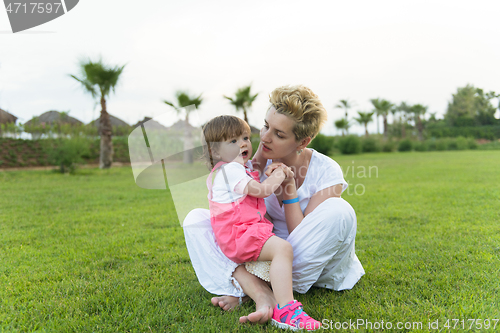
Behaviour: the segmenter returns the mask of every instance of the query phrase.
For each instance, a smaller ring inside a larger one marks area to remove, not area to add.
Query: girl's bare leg
[[[272,316],[273,310],[276,304],[277,304],[272,291],[267,283],[249,272],[245,269],[244,265],[240,265],[236,269],[233,276],[238,282],[244,291],[248,296],[244,297],[242,301],[247,301],[249,296],[256,302],[256,311],[240,318],[241,323],[249,322],[265,324]],[[219,297],[213,297],[211,301],[214,306],[219,306],[224,310],[230,310],[239,305],[239,298],[232,296],[223,296]]]
[[[243,316],[239,319],[241,323],[250,322],[263,324],[272,318],[273,310],[276,305],[277,304],[272,291],[267,283],[263,280],[248,272],[243,265],[240,265],[233,274],[245,293],[256,302],[256,311],[251,313],[246,316]]]
[[[286,305],[293,300],[292,275],[293,249],[290,243],[276,236],[271,236],[265,243],[257,260],[262,261],[272,260],[269,274],[273,290],[274,296],[277,302],[282,306]]]

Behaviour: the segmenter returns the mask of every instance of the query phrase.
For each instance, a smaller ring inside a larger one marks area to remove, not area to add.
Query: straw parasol
[[[136,123],[137,124],[132,125],[133,128],[139,127],[140,126],[146,122],[148,122],[148,129],[169,130],[168,129],[168,128],[162,125],[156,121],[149,117],[144,117],[144,119],[143,120]]]
[[[58,124],[63,124],[80,125],[84,123],[81,121],[66,114],[53,110],[44,113],[37,117],[33,117],[32,119],[25,123],[25,126],[38,125],[43,123],[47,125]]]
[[[14,123],[16,122],[18,118],[15,116],[4,110],[0,109],[0,124]]]
[[[124,121],[116,117],[109,114],[110,122],[112,127],[129,127],[131,126]],[[100,122],[100,118],[97,118],[88,124],[88,125],[95,126],[99,128]]]

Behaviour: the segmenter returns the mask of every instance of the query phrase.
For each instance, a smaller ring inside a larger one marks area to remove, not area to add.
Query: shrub
[[[478,147],[478,145],[474,138],[468,138],[467,140],[468,148],[471,149],[477,149]]]
[[[334,137],[324,135],[320,133],[310,142],[309,147],[312,148],[321,153],[328,156],[330,153],[331,155],[334,145]]]
[[[433,138],[431,139],[426,141],[427,150],[430,151],[436,151],[437,149],[437,143],[435,138]]]
[[[418,142],[414,144],[414,147],[415,151],[420,151],[418,152],[426,151],[428,150],[428,146],[427,142],[423,141],[425,142]]]
[[[371,137],[367,137],[362,140],[362,151],[365,152],[380,152],[381,150],[381,148],[377,140]]]
[[[64,173],[68,171],[72,173],[75,171],[77,163],[83,162],[83,156],[88,154],[89,144],[85,139],[78,137],[70,139],[59,139],[46,146],[47,156],[48,162],[51,164],[60,166],[60,172]]]
[[[468,149],[468,141],[465,137],[461,136],[460,136],[456,138],[456,143],[458,151],[459,150],[464,150]]]
[[[361,153],[362,149],[361,141],[359,137],[355,135],[351,135],[343,137],[339,140],[339,150],[340,150],[342,154],[357,154]]]
[[[447,144],[447,149],[450,150],[458,150],[457,140],[453,138],[449,138],[451,139],[448,139]]]
[[[448,140],[445,138],[441,138],[436,141],[436,150],[441,151],[447,150],[448,148]]]
[[[398,145],[398,151],[403,152],[407,152],[412,150],[412,143],[410,139],[403,139],[405,140],[401,140]]]
[[[382,149],[383,152],[393,152],[395,148],[395,143],[392,141],[388,141],[383,144]]]

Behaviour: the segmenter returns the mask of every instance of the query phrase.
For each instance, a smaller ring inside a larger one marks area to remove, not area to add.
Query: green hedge
[[[329,155],[333,152],[335,141],[334,137],[330,136],[327,136],[320,133],[312,140],[308,146],[308,147],[312,148],[321,153],[328,156]]]
[[[358,136],[354,135],[347,135],[349,136],[342,137],[340,138],[339,143],[339,149],[342,154],[358,154],[362,152],[362,144],[361,140]]]
[[[100,138],[89,138],[79,137],[76,143],[75,138],[71,139],[51,139],[29,140],[6,138],[0,138],[0,168],[55,165],[60,166],[63,161],[68,168],[71,164],[67,159],[72,160],[78,164],[78,156],[82,157],[81,163],[95,164],[99,162],[100,144]],[[114,150],[113,161],[118,162],[126,163],[130,162],[127,137],[113,137],[113,148]],[[78,154],[74,154],[73,150],[77,150]]]
[[[455,127],[450,127],[439,125],[428,125],[426,129],[427,137],[444,138],[448,137],[453,138],[461,136],[464,137],[471,137],[477,139],[483,139],[494,140],[500,138],[500,125],[471,126]]]

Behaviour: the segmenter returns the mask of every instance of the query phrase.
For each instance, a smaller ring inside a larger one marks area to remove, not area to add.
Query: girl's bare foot
[[[214,297],[210,300],[214,306],[218,306],[225,311],[229,311],[239,306],[239,299],[238,297],[230,296],[221,296],[219,297]],[[242,298],[242,302],[244,303],[249,300],[249,296],[246,296]]]
[[[276,305],[276,302],[273,297],[269,297],[269,295],[264,294],[256,303],[256,311],[251,313],[247,316],[243,316],[239,318],[240,323],[245,323],[247,322],[264,324],[271,319],[273,314],[273,310]]]

